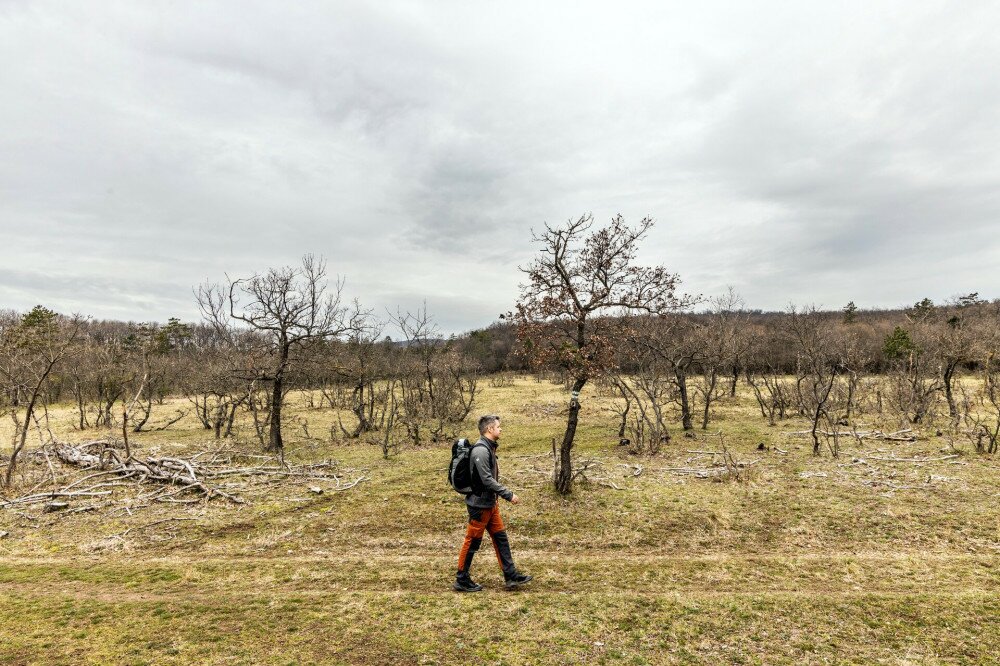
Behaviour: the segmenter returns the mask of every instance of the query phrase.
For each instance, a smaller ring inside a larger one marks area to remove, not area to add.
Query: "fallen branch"
[[[960,457],[958,454],[953,454],[944,456],[931,458],[903,458],[887,457],[867,456],[867,459],[872,460],[877,460],[887,462],[900,462],[919,463],[940,461],[954,459]]]
[[[859,441],[866,439],[885,441],[889,441],[912,442],[917,440],[916,434],[912,434],[912,429],[904,429],[898,431],[887,433],[878,430],[868,431],[844,430],[846,431],[831,431],[817,430],[816,433],[827,437],[852,437]],[[787,432],[785,436],[812,436],[813,432],[809,430]]]
[[[96,492],[63,492],[58,490],[53,492],[30,495],[0,503],[0,507],[6,507],[16,505],[29,504],[62,498],[103,496],[113,494],[111,490]],[[58,504],[55,501],[51,504]]]
[[[631,470],[630,476],[635,477],[639,477],[642,473],[644,471],[642,465],[622,464],[617,465],[619,466]]]
[[[338,481],[338,487],[330,490],[339,491],[347,490],[356,486],[360,483],[369,480],[369,478],[362,476],[357,479],[351,483],[344,486],[340,486]]]

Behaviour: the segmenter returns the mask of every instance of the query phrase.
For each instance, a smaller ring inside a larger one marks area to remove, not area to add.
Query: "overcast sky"
[[[514,305],[522,266],[533,257],[530,229],[590,212],[601,222],[620,212],[632,222],[648,214],[658,221],[643,247],[642,260],[680,273],[686,291],[712,295],[732,284],[751,308],[782,309],[792,302],[838,308],[852,299],[861,307],[892,306],[972,292],[1000,298],[1000,6],[998,2],[563,2],[157,2],[0,2],[0,306],[21,309],[40,303],[64,312],[131,320],[197,319],[193,285],[297,262],[306,251],[326,256],[331,272],[346,277],[345,294],[380,312],[426,305],[445,333],[485,326]]]

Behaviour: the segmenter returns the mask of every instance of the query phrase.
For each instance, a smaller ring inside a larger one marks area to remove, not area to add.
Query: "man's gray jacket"
[[[498,482],[498,464],[496,454],[496,444],[485,437],[480,437],[470,454],[471,475],[473,492],[466,496],[466,502],[469,507],[478,508],[492,508],[497,504],[497,495],[510,502],[514,493]]]

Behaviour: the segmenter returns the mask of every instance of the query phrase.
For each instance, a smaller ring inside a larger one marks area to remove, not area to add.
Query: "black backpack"
[[[448,481],[452,488],[457,492],[464,495],[468,495],[474,492],[473,481],[471,469],[471,452],[476,445],[471,445],[468,439],[463,438],[453,441],[451,462],[448,471]]]

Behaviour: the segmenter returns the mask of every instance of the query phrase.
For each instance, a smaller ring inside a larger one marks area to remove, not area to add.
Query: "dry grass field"
[[[261,487],[246,506],[225,503],[128,505],[131,487],[115,488],[114,503],[95,511],[41,514],[39,508],[0,511],[0,608],[0,664],[947,664],[1000,663],[1000,463],[969,452],[942,460],[947,442],[927,428],[916,442],[847,442],[841,458],[813,457],[809,440],[788,434],[805,426],[800,420],[767,427],[747,393],[721,403],[708,434],[675,438],[656,456],[631,456],[618,447],[614,414],[590,386],[585,393],[576,456],[596,462],[570,498],[554,495],[549,485],[551,439],[562,431],[566,395],[561,387],[523,377],[513,387],[484,389],[477,408],[504,416],[500,476],[524,501],[502,507],[518,564],[536,580],[523,591],[507,592],[488,546],[479,554],[472,575],[487,588],[479,594],[459,595],[450,590],[466,515],[461,500],[446,484],[447,445],[408,448],[386,461],[374,445],[328,441],[331,411],[309,409],[297,394],[291,416],[308,420],[309,440],[298,425],[289,425],[289,461],[336,460],[348,482],[362,476],[367,480],[339,493],[330,482],[295,481]],[[167,430],[134,436],[138,452],[189,454],[216,446],[209,433],[187,419]],[[739,461],[754,462],[748,482],[702,479],[676,468],[708,468],[719,445],[719,430]],[[68,405],[52,414],[58,436],[75,442],[101,434],[73,432]],[[244,431],[235,447],[257,453]],[[43,463],[28,467],[28,476],[41,473]]]

